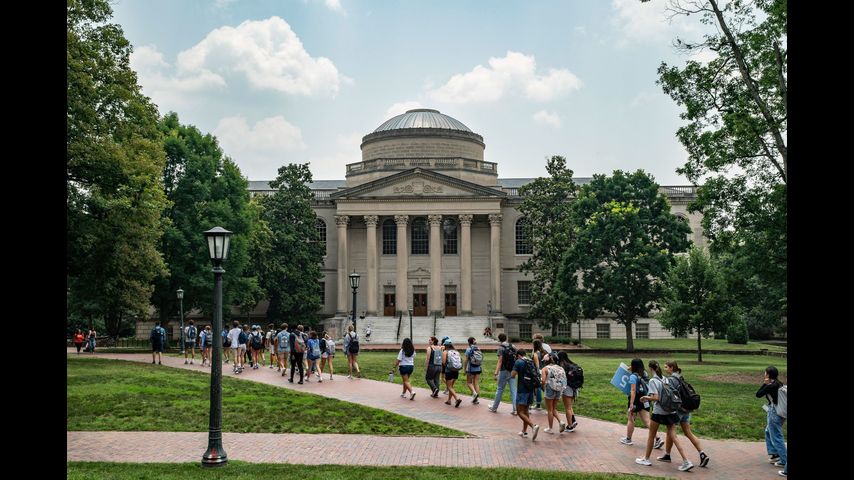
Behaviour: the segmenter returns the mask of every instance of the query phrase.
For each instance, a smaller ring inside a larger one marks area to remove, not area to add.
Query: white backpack
[[[557,365],[550,365],[546,367],[547,371],[547,385],[553,392],[563,392],[567,385],[567,378],[564,369]]]
[[[782,385],[778,390],[778,401],[775,407],[776,412],[778,416],[784,419],[787,419],[787,385]]]
[[[462,364],[460,356],[458,350],[449,350],[447,355],[448,363],[450,370],[457,371],[462,368]]]

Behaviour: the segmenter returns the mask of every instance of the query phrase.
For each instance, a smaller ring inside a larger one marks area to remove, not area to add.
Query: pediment
[[[330,198],[349,198],[347,199],[387,197],[502,197],[507,195],[502,191],[458,179],[432,171],[416,168],[331,194]]]

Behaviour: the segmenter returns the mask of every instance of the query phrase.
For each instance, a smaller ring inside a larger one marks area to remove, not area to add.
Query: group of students
[[[75,346],[78,354],[80,354],[82,349],[87,352],[95,353],[96,337],[97,333],[94,329],[90,329],[87,335],[83,334],[82,330],[78,328],[72,338],[73,343]],[[83,349],[84,342],[87,346]]]

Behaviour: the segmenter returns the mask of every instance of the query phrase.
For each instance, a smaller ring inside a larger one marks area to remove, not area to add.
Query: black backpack
[[[678,392],[682,400],[681,409],[685,411],[693,411],[699,408],[701,399],[700,396],[690,384],[682,378],[671,376],[669,378],[671,382],[677,384],[673,386]]]
[[[574,364],[570,364],[566,371],[567,381],[567,385],[572,388],[577,390],[583,387],[584,379],[583,368],[578,365]]]
[[[352,335],[350,335],[351,339],[349,343],[348,352],[351,354],[358,354],[359,352],[359,344],[358,337],[357,333],[354,339]]]
[[[262,336],[256,332],[256,333],[252,334],[252,340],[251,344],[253,349],[260,350],[262,347]]]
[[[522,386],[531,391],[535,390],[536,386],[540,384],[540,376],[533,361],[528,359],[524,359],[525,367],[519,378]]]
[[[504,348],[502,356],[502,370],[512,371],[516,358],[516,353],[517,349],[510,343],[509,346]]]
[[[163,342],[162,341],[162,336],[160,332],[160,328],[158,327],[154,327],[151,332],[150,336],[150,340],[153,346],[161,346]]]
[[[326,352],[327,350],[327,344],[325,338],[321,338],[320,341],[320,348],[321,352]]]
[[[238,343],[239,345],[246,344],[248,339],[246,334],[244,331],[240,331],[238,338]]]

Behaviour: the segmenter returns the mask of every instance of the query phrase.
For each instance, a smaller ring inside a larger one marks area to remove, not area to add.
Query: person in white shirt
[[[234,355],[234,364],[233,373],[238,373],[243,370],[244,361],[242,353],[239,349],[239,337],[242,330],[238,321],[234,319],[232,328],[228,334],[233,355]]]
[[[410,395],[410,400],[414,400],[415,394],[409,380],[414,370],[414,361],[416,354],[414,346],[410,338],[405,338],[402,343],[402,347],[398,355],[393,368],[398,368],[403,382],[403,390],[401,394],[401,398],[405,398],[406,392],[409,391]]]

